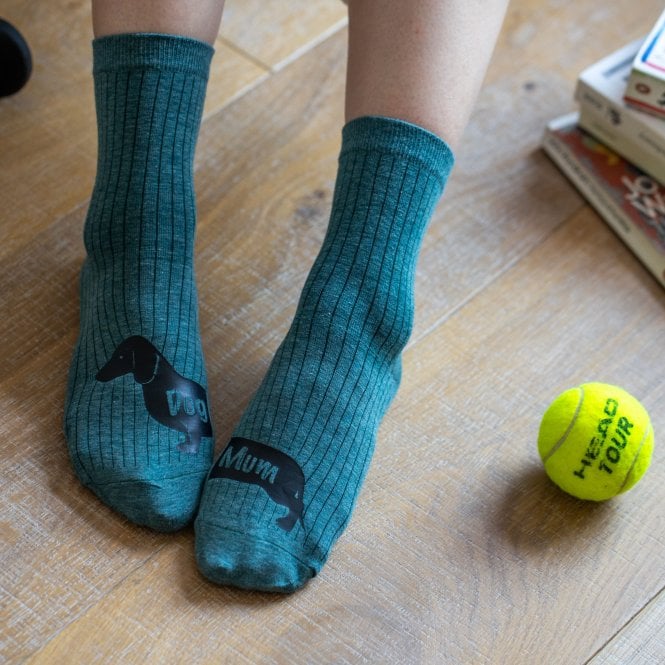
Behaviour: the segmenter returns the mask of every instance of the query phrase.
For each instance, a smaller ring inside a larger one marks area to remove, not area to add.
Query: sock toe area
[[[148,527],[159,532],[169,533],[177,531],[190,524],[195,515],[203,479],[191,476],[184,483],[182,478],[151,480],[135,479],[101,485],[89,485],[94,492],[109,506],[126,517],[135,524]]]
[[[265,537],[230,529],[198,519],[195,523],[196,539],[196,559],[200,571],[209,580],[217,584],[261,591],[290,593],[304,586],[307,581],[316,575],[318,569],[300,559],[295,552],[289,550],[282,545],[272,542]]]

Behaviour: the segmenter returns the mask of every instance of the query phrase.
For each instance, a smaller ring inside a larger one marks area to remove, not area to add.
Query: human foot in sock
[[[129,34],[101,38],[94,42],[95,93],[99,131],[98,173],[83,234],[87,253],[80,280],[81,327],[69,374],[65,414],[65,429],[71,461],[80,480],[106,503],[136,523],[171,532],[186,525],[194,517],[203,481],[212,459],[213,442],[206,388],[206,377],[199,335],[197,298],[193,270],[195,207],[193,184],[193,155],[201,117],[212,48],[203,42],[169,35]]]
[[[349,519],[372,455],[378,426],[397,389],[400,377],[400,354],[410,335],[413,321],[414,270],[423,234],[453,162],[451,150],[441,139],[420,127],[394,119],[366,117],[351,121],[344,129],[337,182],[327,236],[306,282],[294,320],[269,369],[228,444],[209,472],[195,525],[197,562],[203,574],[214,582],[259,590],[293,591],[318,572]]]

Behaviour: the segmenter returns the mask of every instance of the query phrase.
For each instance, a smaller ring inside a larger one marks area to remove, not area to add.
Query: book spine
[[[607,114],[599,113],[594,106],[581,102],[580,107],[579,125],[608,147],[661,183],[665,183],[665,152],[660,154],[653,148],[648,151],[643,143],[638,143],[633,140],[633,136],[624,131],[624,123],[614,124]]]
[[[631,250],[636,256],[655,277],[661,285],[665,287],[665,257],[650,243],[648,239],[634,229],[632,222],[599,183],[588,172],[574,155],[556,136],[552,131],[546,130],[543,142],[543,148],[548,155],[604,220]]]
[[[621,105],[596,90],[583,79],[579,79],[576,87],[575,98],[581,106],[592,110],[607,117],[613,124],[617,123],[614,130],[621,133],[624,137],[632,142],[647,154],[660,160],[665,160],[665,134],[660,134],[648,126],[640,122],[638,112]]]
[[[660,78],[649,76],[639,71],[633,69],[629,77],[624,98],[625,102],[629,105],[641,111],[645,111],[656,116],[661,118],[665,117],[665,81]]]

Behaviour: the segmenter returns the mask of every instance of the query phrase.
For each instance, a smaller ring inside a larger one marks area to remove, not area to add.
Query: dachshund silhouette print
[[[285,506],[289,510],[288,514],[276,520],[277,525],[289,533],[299,519],[303,527],[303,498],[305,479],[300,466],[290,457],[284,453],[267,445],[240,437],[234,437],[230,441],[217,462],[210,471],[209,478],[226,478],[257,485],[263,489],[275,503]]]
[[[153,344],[141,336],[131,336],[118,345],[112,356],[96,375],[96,379],[101,382],[107,382],[131,372],[136,382],[141,385],[146,408],[150,416],[163,425],[184,433],[184,441],[178,445],[178,449],[186,453],[197,454],[202,437],[213,437],[206,392],[202,386],[191,380],[180,376]]]

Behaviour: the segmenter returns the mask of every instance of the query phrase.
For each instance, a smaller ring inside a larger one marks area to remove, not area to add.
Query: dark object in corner
[[[32,69],[32,59],[27,42],[14,26],[0,18],[0,97],[8,96],[18,92],[28,82]]]

